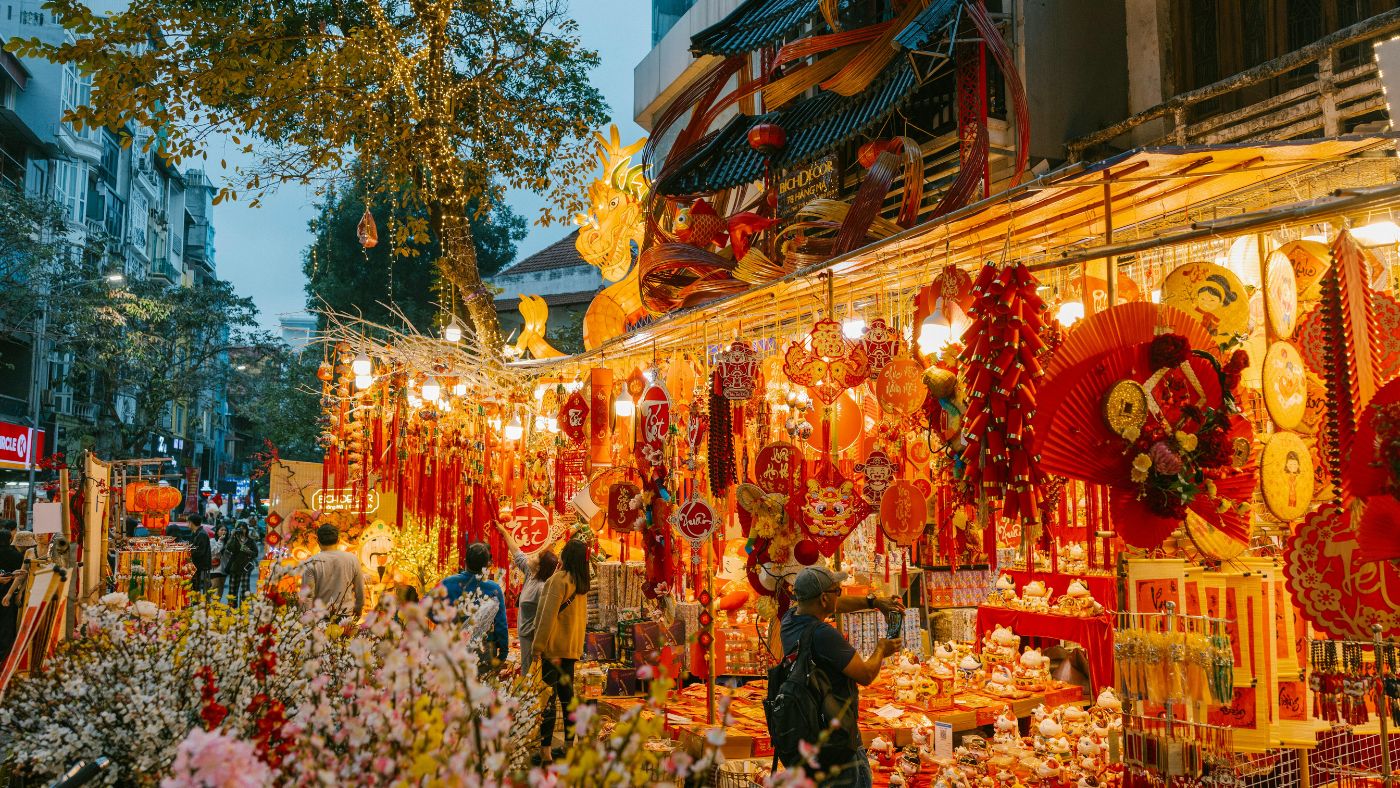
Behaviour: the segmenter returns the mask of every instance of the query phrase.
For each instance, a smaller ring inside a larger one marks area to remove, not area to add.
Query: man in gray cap
[[[848,574],[816,565],[802,569],[793,582],[794,607],[785,614],[781,623],[781,639],[785,658],[795,654],[805,634],[811,628],[811,660],[823,676],[812,683],[822,694],[822,708],[826,719],[840,722],[830,733],[818,756],[820,770],[828,777],[820,783],[825,788],[871,788],[873,777],[858,727],[859,685],[869,685],[875,680],[886,657],[899,651],[900,640],[882,639],[869,659],[861,657],[837,629],[827,622],[832,615],[876,608],[884,612],[902,610],[904,606],[896,599],[883,599],[870,594],[865,597],[842,596],[840,586]]]

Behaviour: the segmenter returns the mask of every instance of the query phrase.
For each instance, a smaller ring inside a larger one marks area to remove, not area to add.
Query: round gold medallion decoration
[[[1135,381],[1126,379],[1118,382],[1109,389],[1104,401],[1104,419],[1114,433],[1129,440],[1135,440],[1146,422],[1148,413],[1146,392],[1141,384]]]
[[[1290,339],[1295,329],[1299,314],[1299,304],[1298,291],[1294,267],[1288,256],[1280,251],[1274,251],[1267,260],[1266,268],[1265,297],[1269,324],[1276,338],[1283,340]]]
[[[1280,521],[1289,522],[1299,519],[1307,512],[1313,500],[1314,476],[1312,457],[1306,444],[1299,435],[1287,431],[1278,431],[1273,434],[1264,448],[1260,462],[1261,484],[1264,501],[1271,513]]]
[[[1265,357],[1262,373],[1262,381],[1265,404],[1270,415],[1280,429],[1290,430],[1300,426],[1306,414],[1308,387],[1304,364],[1298,349],[1289,342],[1279,341],[1270,345]]]

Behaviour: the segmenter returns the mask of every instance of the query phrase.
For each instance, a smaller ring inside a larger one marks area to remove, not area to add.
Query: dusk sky
[[[219,275],[231,281],[240,293],[252,296],[260,309],[263,326],[274,329],[280,315],[304,311],[304,278],[301,272],[303,254],[311,239],[306,223],[314,216],[315,195],[311,188],[285,187],[264,200],[260,208],[249,208],[245,199],[215,208],[217,263]],[[646,134],[633,120],[633,68],[650,50],[650,2],[646,0],[571,0],[568,13],[578,21],[584,45],[599,52],[602,64],[591,74],[592,83],[601,91],[626,143]],[[572,230],[572,225],[539,226],[535,223],[544,200],[528,192],[511,192],[511,207],[531,222],[529,233],[518,249],[517,260],[552,243]],[[219,150],[217,146],[209,152],[211,177],[217,177],[219,159],[227,158],[231,166],[241,158],[231,150]]]

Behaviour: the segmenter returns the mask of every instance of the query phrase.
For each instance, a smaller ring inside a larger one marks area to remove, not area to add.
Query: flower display
[[[0,723],[9,734],[0,745],[0,757],[21,773],[50,780],[71,763],[105,754],[113,764],[100,778],[108,784],[189,788],[239,788],[269,785],[679,785],[716,764],[723,732],[700,753],[665,753],[645,746],[663,734],[663,705],[670,681],[654,680],[649,701],[607,721],[586,704],[571,713],[576,738],[564,758],[547,767],[530,767],[527,760],[536,749],[543,689],[537,677],[512,670],[479,675],[479,642],[495,608],[466,599],[456,608],[437,596],[397,609],[391,599],[356,628],[328,619],[322,607],[307,607],[289,594],[274,591],[248,600],[237,610],[205,600],[185,610],[152,615],[110,596],[83,610],[85,637],[64,643],[42,674],[17,678],[0,708]],[[802,784],[796,775],[784,775],[782,784]]]

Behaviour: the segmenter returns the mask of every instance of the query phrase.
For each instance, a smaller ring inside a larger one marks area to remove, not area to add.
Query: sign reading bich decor
[[[28,469],[43,456],[43,447],[44,431],[6,422],[0,422],[0,468],[13,469]]]

